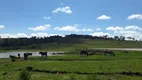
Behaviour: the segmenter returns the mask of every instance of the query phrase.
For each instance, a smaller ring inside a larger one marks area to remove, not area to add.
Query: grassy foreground
[[[19,73],[22,71],[20,70],[24,68],[27,66],[32,66],[33,68],[33,70],[31,72],[31,79],[29,80],[142,80],[142,63],[141,65],[142,59],[142,52],[138,51],[130,51],[127,53],[122,53],[122,51],[115,51],[117,57],[98,55],[92,55],[88,57],[82,57],[77,54],[70,54],[63,56],[51,56],[47,58],[49,59],[45,59],[42,57],[30,57],[30,60],[26,61],[20,60],[15,61],[17,62],[11,62],[10,59],[0,59],[0,80],[18,80]],[[134,73],[138,72],[141,74],[118,74],[122,72],[128,72]],[[103,74],[98,74],[101,73]]]

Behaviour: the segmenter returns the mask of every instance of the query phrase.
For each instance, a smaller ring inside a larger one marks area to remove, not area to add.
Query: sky
[[[116,36],[121,36],[131,37],[135,38],[139,40],[142,40],[142,7],[141,2],[142,4],[142,0],[0,0],[0,35],[2,38],[11,37],[15,38],[18,37],[30,37],[35,36],[40,37],[56,35],[60,35],[63,36],[69,34],[86,34],[94,36],[100,36],[107,35],[111,37]]]

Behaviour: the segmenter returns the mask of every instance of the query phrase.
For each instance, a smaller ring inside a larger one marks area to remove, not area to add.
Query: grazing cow
[[[38,53],[42,55],[40,56],[46,56],[47,58],[47,52],[40,52]]]
[[[115,56],[114,52],[106,50],[105,52],[104,50],[104,55],[106,56],[108,54],[113,56],[114,57]]]
[[[105,52],[103,50],[99,49],[89,49],[87,50],[90,56],[91,55],[95,55],[93,54],[97,55],[101,55]]]
[[[57,53],[52,53],[54,55]]]
[[[84,50],[81,50],[80,53],[81,56],[85,55],[83,56],[88,56],[88,52]]]
[[[10,55],[9,57],[14,59],[18,59],[19,58],[13,55]]]
[[[12,55],[8,56],[10,57],[12,62],[16,61],[14,60],[16,59],[20,59],[17,57]]]

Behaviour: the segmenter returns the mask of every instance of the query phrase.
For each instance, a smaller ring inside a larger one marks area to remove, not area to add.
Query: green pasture
[[[140,51],[128,51],[128,53],[124,53],[121,51],[114,51],[116,55],[115,57],[110,56],[98,55],[91,55],[87,57],[80,56],[74,52],[73,51],[63,56],[49,56],[48,58],[40,57],[30,57],[28,61],[23,61],[23,59],[18,60],[15,62],[11,62],[11,60],[9,59],[0,59],[0,80],[17,80],[19,75],[20,71],[26,67],[29,66],[33,67],[33,69],[31,72],[31,79],[29,80],[142,80],[142,76],[140,75],[127,75],[117,74],[115,73],[126,72],[137,72],[142,73],[142,63],[141,65],[142,59],[142,52]],[[96,73],[102,73],[106,73],[106,75],[100,75]],[[67,72],[65,73],[59,73],[61,72]],[[8,73],[4,75],[3,76],[4,73]],[[38,70],[40,71],[35,71]],[[51,73],[54,72],[56,73]],[[88,74],[83,74],[86,73]]]

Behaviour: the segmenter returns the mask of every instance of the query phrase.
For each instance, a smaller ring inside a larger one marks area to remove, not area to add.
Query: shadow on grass
[[[73,74],[71,73],[75,74],[86,75],[90,75],[88,74],[92,75],[96,74],[94,75],[114,75],[118,74],[122,75],[135,76],[133,75],[138,76],[142,76],[142,72],[130,72],[132,71],[125,72],[127,71],[119,72],[96,72],[92,73],[84,72],[74,72],[60,71],[55,71],[51,70],[53,71],[49,70],[44,70],[34,69],[30,71],[37,72],[49,73],[54,74]],[[22,69],[17,70],[19,71]]]

